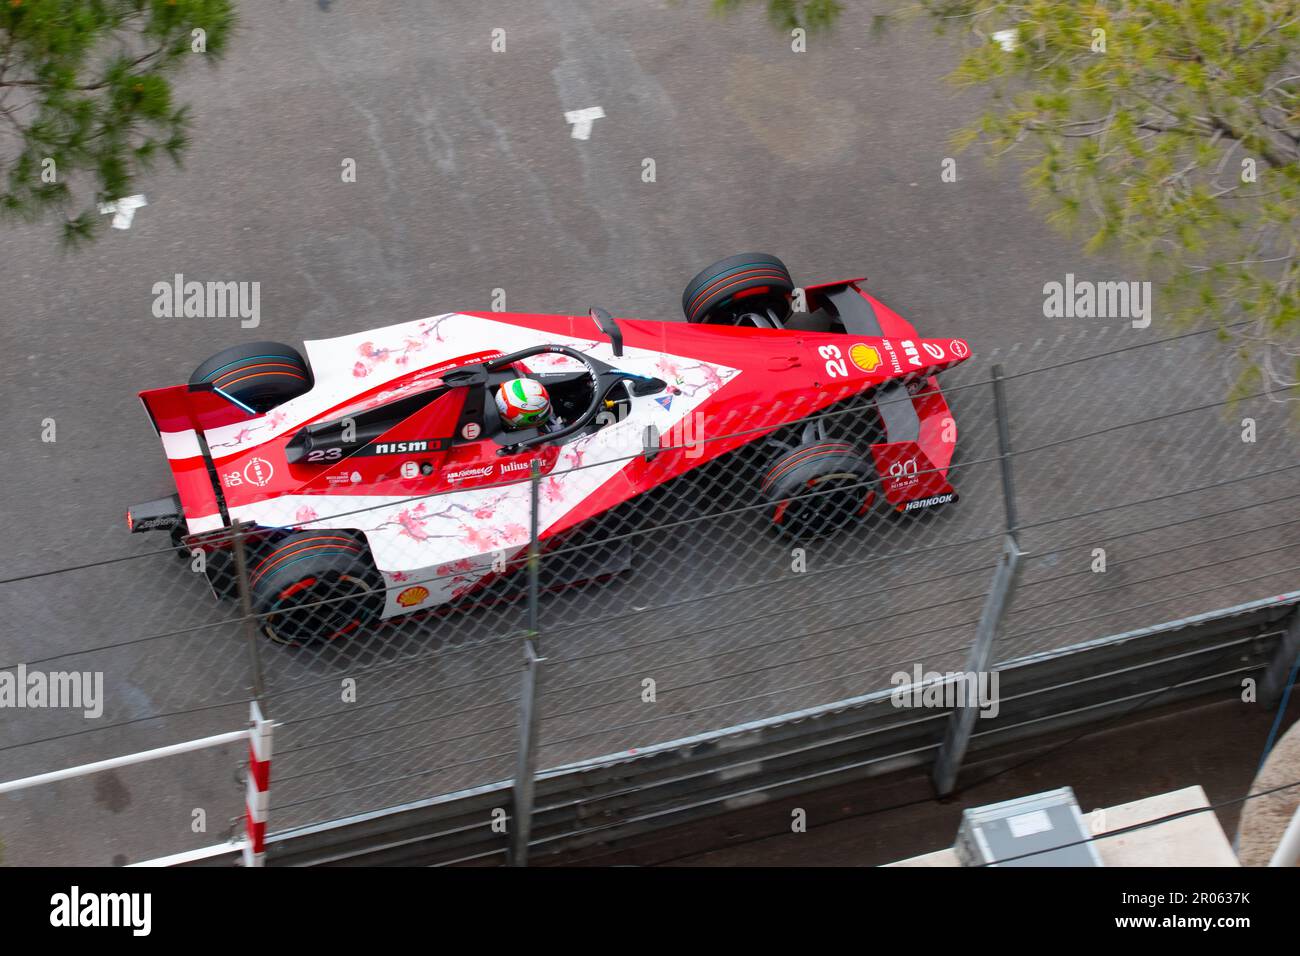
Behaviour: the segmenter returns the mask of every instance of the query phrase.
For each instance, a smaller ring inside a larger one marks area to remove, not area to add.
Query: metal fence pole
[[[1006,400],[1003,370],[1001,364],[994,364],[991,370],[995,413],[998,437],[1000,466],[1004,504],[1006,526],[1009,536],[1016,537],[1019,526],[1011,464],[1011,446],[1009,422]]]
[[[530,637],[524,643],[525,659],[519,714],[520,736],[513,796],[513,825],[509,857],[511,866],[526,866],[528,862],[528,851],[531,832],[537,752],[541,718],[536,702],[544,659],[538,655],[535,643]]]
[[[540,563],[539,524],[540,485],[541,479],[540,462],[535,460],[531,463],[530,474],[530,537],[528,549],[528,631],[530,639],[540,647],[539,626],[539,585]]]
[[[993,647],[1017,583],[1023,554],[1012,536],[1008,534],[977,626],[975,642],[972,647],[967,669],[968,674],[977,676],[987,673],[993,656]],[[980,707],[980,701],[971,699],[976,695],[968,694],[964,705],[956,708],[950,718],[932,773],[933,786],[938,796],[946,796],[953,792]]]
[[[519,708],[519,743],[513,792],[513,821],[509,858],[512,866],[527,866],[531,828],[538,741],[540,733],[541,716],[537,707],[537,696],[544,659],[540,655],[539,614],[539,586],[540,554],[539,539],[540,463],[533,460],[530,473],[530,539],[528,547],[528,625],[524,643],[524,669]]]
[[[977,680],[988,672],[993,661],[994,644],[1013,598],[1024,554],[1019,545],[1017,533],[1019,522],[1012,471],[1010,431],[1002,366],[994,365],[991,370],[1006,528],[1004,544],[979,621],[967,668],[968,679]],[[938,796],[946,796],[953,792],[981,704],[968,693],[963,705],[956,708],[951,716],[932,771],[933,786]]]
[[[1270,706],[1280,701],[1300,667],[1300,609],[1292,608],[1288,625],[1280,640],[1273,659],[1259,683],[1258,701],[1262,704]]]

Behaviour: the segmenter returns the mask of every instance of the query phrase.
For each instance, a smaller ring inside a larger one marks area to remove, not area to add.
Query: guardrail
[[[243,845],[240,852],[244,866],[264,866],[272,740],[274,724],[263,717],[256,701],[250,703],[249,726],[244,729],[210,736],[22,778],[0,782],[0,794],[14,793],[77,778],[142,764],[182,754],[205,750],[238,742],[248,742],[248,753]],[[189,859],[189,854],[182,854],[177,859]]]
[[[892,698],[911,686],[902,686],[679,740],[548,769],[537,774],[529,851],[532,859],[618,841],[715,816],[752,803],[767,802],[934,762],[954,709],[897,707]],[[1255,680],[1261,705],[1277,700],[1300,646],[1300,590],[1226,609],[1010,660],[999,665],[1001,706],[997,716],[981,718],[971,738],[971,751],[1022,743],[1053,732],[1135,714],[1147,709],[1218,693],[1241,694],[1244,679]],[[272,836],[267,843],[272,865],[355,865],[503,863],[508,858],[512,783],[508,781]],[[215,846],[202,858],[181,860],[178,865],[226,865],[235,862],[235,851]]]

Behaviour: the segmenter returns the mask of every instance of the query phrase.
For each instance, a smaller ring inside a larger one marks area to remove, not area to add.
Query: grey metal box
[[[954,848],[962,866],[1057,867],[1103,867],[1072,789],[1066,787],[1055,790],[964,811]]]

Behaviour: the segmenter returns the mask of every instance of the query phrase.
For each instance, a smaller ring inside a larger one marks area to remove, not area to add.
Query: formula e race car
[[[742,449],[768,455],[747,492],[775,530],[799,539],[832,533],[865,515],[878,500],[899,513],[948,504],[958,497],[948,480],[957,432],[934,375],[968,358],[968,344],[957,338],[921,339],[910,324],[850,279],[804,288],[807,311],[793,311],[795,287],[783,263],[769,255],[743,253],[700,271],[682,295],[686,323],[613,318],[601,308],[581,316],[496,313],[449,313],[352,335],[306,342],[306,357],[287,345],[259,341],[227,349],[198,366],[188,383],[139,393],[166,453],[178,494],[129,508],[131,531],[167,530],[179,549],[206,553],[206,574],[219,596],[231,596],[232,529],[238,522],[252,606],[269,638],[291,644],[338,638],[383,619],[453,603],[521,567],[535,526],[541,550],[593,519]],[[504,382],[521,378],[542,382],[552,404],[552,420],[508,429],[493,395]],[[825,414],[848,408],[874,441],[835,438],[825,428]]]

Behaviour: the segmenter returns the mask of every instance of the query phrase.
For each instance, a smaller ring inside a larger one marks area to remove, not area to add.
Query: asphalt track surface
[[[1066,276],[1140,281],[1116,262],[1084,258],[1028,205],[1016,167],[962,154],[954,184],[939,178],[950,136],[980,105],[942,82],[959,48],[918,25],[871,38],[867,10],[850,7],[836,32],[796,54],[756,9],[719,22],[702,3],[327,3],[249,3],[226,61],[187,73],[178,92],[194,108],[194,139],[183,169],[160,169],[138,183],[149,204],[85,252],[62,254],[48,225],[5,228],[2,419],[13,441],[4,462],[4,578],[129,556],[134,560],[0,586],[0,665],[104,671],[107,706],[97,721],[63,711],[8,711],[0,725],[0,780],[242,727],[250,669],[242,632],[172,555],[145,556],[160,542],[124,534],[124,505],[171,491],[163,457],[134,392],[182,381],[207,354],[239,341],[327,337],[453,310],[489,309],[499,288],[509,311],[576,313],[598,304],[618,315],[677,320],[681,286],[709,261],[753,248],[781,255],[801,284],[867,273],[871,290],[930,335],[962,335],[977,355],[947,381],[960,429],[961,503],[904,525],[881,517],[864,533],[808,550],[810,579],[790,576],[790,551],[741,512],[636,540],[633,573],[544,599],[543,766],[635,748],[880,688],[899,666],[944,669],[961,664],[1004,527],[987,369],[998,360],[1012,373],[1176,335],[1166,324],[1042,317],[1043,284]],[[1002,658],[1295,588],[1296,557],[1295,444],[1278,409],[1257,401],[1258,442],[1241,443],[1239,419],[1216,407],[1024,455],[1016,461],[1017,499],[1025,524],[1214,485],[1213,489],[1028,530],[1028,575]],[[328,656],[262,651],[272,717],[286,722],[276,741],[273,830],[506,778],[513,766],[521,609],[509,603],[449,621],[428,622]],[[220,841],[243,803],[233,747],[0,797],[2,862],[119,864]],[[1208,335],[1009,381],[1015,446],[1029,448],[1221,399],[1228,374]],[[241,330],[237,319],[155,319],[151,287],[179,272],[188,278],[261,282],[261,327]],[[1098,541],[1124,534],[1109,578],[1084,574]],[[565,112],[601,106],[588,140],[573,139]],[[737,490],[721,491],[704,511],[727,512]],[[357,703],[341,702],[340,680],[357,678]],[[490,52],[491,30],[506,29],[507,52]],[[357,182],[341,182],[343,159],[357,160]],[[47,418],[57,422],[57,443],[40,440]],[[656,182],[642,182],[643,159],[655,159]],[[646,677],[660,687],[656,704],[643,700]]]

